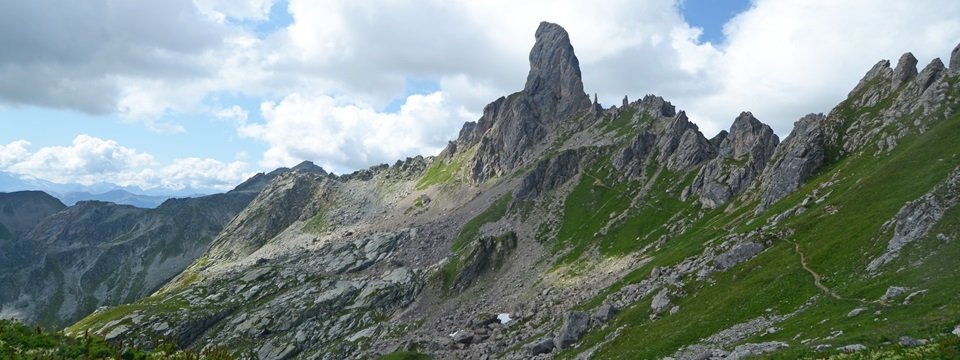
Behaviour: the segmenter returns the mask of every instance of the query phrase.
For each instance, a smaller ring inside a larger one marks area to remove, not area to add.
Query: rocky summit
[[[108,342],[146,349],[170,346],[202,352],[217,349],[239,359],[691,359],[896,357],[908,354],[941,358],[960,357],[960,271],[955,263],[960,254],[960,68],[956,48],[947,67],[937,58],[918,70],[919,60],[908,52],[894,65],[880,60],[832,111],[802,116],[783,140],[749,111],[733,114],[730,129],[706,137],[684,111],[654,94],[606,108],[584,93],[579,63],[567,32],[557,24],[542,23],[537,30],[524,89],[492,101],[438,156],[409,158],[344,175],[331,174],[310,163],[255,176],[229,193],[200,198],[169,200],[154,210],[86,201],[68,207],[40,193],[0,196],[0,314],[47,326],[65,326],[68,337],[92,334]]]

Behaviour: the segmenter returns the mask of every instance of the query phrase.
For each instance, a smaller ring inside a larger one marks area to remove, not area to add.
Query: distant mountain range
[[[153,189],[145,190],[138,187],[117,185],[108,183],[100,183],[87,185],[72,183],[63,184],[35,178],[22,178],[14,174],[0,171],[0,192],[9,192],[35,190],[45,192],[59,199],[67,206],[71,206],[80,201],[91,200],[105,201],[145,208],[154,208],[170,198],[196,197],[221,192],[214,189],[207,189],[185,188],[180,190],[166,189]]]

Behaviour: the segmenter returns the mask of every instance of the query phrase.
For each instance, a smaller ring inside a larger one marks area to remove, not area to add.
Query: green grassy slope
[[[866,276],[864,268],[869,261],[883,252],[891,235],[880,230],[883,223],[893,217],[906,202],[916,199],[944,180],[949,173],[960,166],[960,143],[955,140],[960,131],[960,114],[934,124],[924,134],[907,136],[893,152],[876,156],[867,153],[848,156],[832,164],[795,193],[756,217],[713,211],[698,219],[687,232],[670,241],[670,246],[656,253],[652,262],[633,272],[612,288],[581,307],[587,309],[599,304],[605,294],[644,278],[654,266],[671,265],[700,252],[704,242],[731,229],[745,231],[759,229],[767,219],[799,204],[825,182],[831,181],[832,185],[820,190],[820,195],[832,191],[825,201],[808,205],[803,213],[763,232],[793,234],[778,238],[771,247],[752,260],[715,275],[711,284],[685,278],[683,291],[690,295],[675,300],[681,312],[653,321],[649,319],[649,298],[621,311],[610,326],[591,332],[579,347],[561,354],[561,358],[571,358],[577,353],[600,343],[615,329],[621,328],[620,336],[602,344],[594,355],[598,358],[621,359],[654,358],[669,356],[681,346],[694,343],[731,326],[763,315],[792,313],[816,295],[811,306],[776,326],[775,333],[749,337],[745,342],[784,341],[791,347],[775,354],[774,358],[820,357],[801,341],[810,339],[809,344],[832,344],[836,347],[857,342],[878,349],[875,354],[890,354],[882,346],[903,336],[937,339],[960,321],[960,271],[955,264],[960,255],[960,241],[937,240],[936,234],[943,234],[952,239],[960,238],[960,209],[953,208],[927,236],[908,247],[897,261],[882,268],[883,272],[877,277]],[[928,291],[909,304],[875,302],[890,285]],[[816,287],[811,274],[802,267],[797,249],[804,254],[809,268],[823,276],[822,283],[844,299],[835,299]],[[927,348],[956,353],[956,340]],[[861,315],[848,319],[847,314],[857,306],[868,309]],[[823,338],[837,332],[843,333],[829,340]]]

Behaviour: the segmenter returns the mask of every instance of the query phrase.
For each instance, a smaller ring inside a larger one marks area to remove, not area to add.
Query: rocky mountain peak
[[[292,168],[293,171],[298,171],[308,173],[314,173],[322,175],[327,175],[327,172],[321,167],[317,165],[310,161],[303,161],[297,165]]]
[[[913,79],[918,73],[917,67],[918,61],[911,52],[907,52],[901,56],[893,73],[893,77],[892,88],[895,89],[901,85]]]
[[[720,144],[719,151],[719,155],[726,158],[739,159],[752,154],[756,159],[761,159],[764,163],[770,158],[778,143],[779,139],[770,127],[756,119],[751,112],[742,112],[735,120],[730,129],[729,133]]]
[[[535,34],[536,41],[529,55],[530,69],[525,85],[524,91],[539,108],[548,111],[553,110],[559,119],[564,118],[583,108],[590,106],[590,101],[583,88],[579,63],[568,35],[565,29],[559,25],[547,22],[541,22]]]
[[[719,134],[719,148],[717,157],[711,160],[701,168],[694,181],[682,194],[683,198],[693,195],[698,195],[700,203],[707,208],[713,208],[725,203],[748,188],[754,179],[758,177],[765,167],[779,144],[779,139],[770,127],[756,119],[751,112],[742,112],[735,120],[731,127],[729,132],[724,131]]]
[[[949,65],[949,69],[953,71],[960,71],[960,43],[952,50]]]
[[[940,78],[943,72],[947,70],[947,69],[943,63],[939,58],[934,58],[917,76],[918,90],[923,91],[930,87],[936,80]]]

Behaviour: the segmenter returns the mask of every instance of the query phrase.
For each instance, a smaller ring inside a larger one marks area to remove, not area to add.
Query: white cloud
[[[672,94],[683,105],[710,121],[727,124],[742,110],[751,110],[762,121],[770,123],[782,137],[791,130],[792,123],[806,113],[828,111],[844,98],[871,66],[881,59],[891,59],[894,66],[901,53],[912,51],[923,67],[936,56],[948,60],[949,52],[960,40],[960,2],[931,0],[878,2],[866,0],[842,1],[820,0],[757,0],[751,9],[734,18],[725,28],[727,42],[722,49],[722,55],[712,63],[712,80],[720,87],[709,93],[692,96]]]
[[[35,151],[29,151],[30,142],[19,140],[0,146],[0,170],[20,175],[25,175],[59,183],[75,183],[86,185],[101,183],[110,183],[122,186],[135,186],[146,190],[158,188],[176,190],[191,188],[201,191],[228,190],[250,176],[247,164],[239,161],[224,163],[214,159],[189,158],[173,160],[170,164],[164,165],[155,160],[153,155],[123,146],[113,140],[106,140],[82,134],[74,138],[71,145],[43,147]]]
[[[28,141],[24,140],[17,140],[5,145],[0,145],[0,168],[4,168],[21,161],[29,155],[28,147],[32,144]]]
[[[157,172],[147,169],[140,172],[141,181],[150,184],[157,184],[161,187],[171,189],[180,190],[186,187],[197,189],[207,189],[212,188],[220,190],[226,190],[235,186],[251,175],[245,162],[237,161],[226,163],[208,158],[186,158],[175,160],[170,164],[163,167]]]
[[[526,1],[466,1],[368,2],[344,0],[291,0],[288,9],[295,23],[268,35],[251,33],[248,22],[265,22],[274,0],[191,0],[115,2],[99,0],[81,7],[43,0],[11,4],[0,15],[0,42],[11,46],[0,54],[0,104],[32,105],[116,114],[158,132],[184,132],[185,125],[167,119],[183,113],[203,115],[232,124],[244,138],[265,142],[268,148],[258,164],[263,170],[309,158],[339,173],[441,148],[466,120],[475,120],[486,103],[522,88],[535,29],[543,19],[566,27],[580,60],[586,91],[598,94],[602,104],[618,104],[624,94],[633,100],[646,94],[659,94],[686,111],[708,136],[728,126],[740,111],[749,110],[784,137],[794,121],[807,112],[825,112],[842,99],[874,62],[912,50],[924,66],[933,56],[945,57],[960,38],[960,2],[939,0],[896,1],[752,0],[750,9],[733,19],[724,29],[727,40],[720,44],[699,43],[700,29],[685,23],[676,5],[682,0]],[[403,96],[406,78],[435,80],[439,92],[402,99],[407,105],[397,114],[382,113],[383,107]],[[221,93],[265,103],[257,114],[217,99]]]
[[[408,97],[397,113],[381,113],[368,106],[341,103],[329,96],[310,97],[298,94],[291,95],[276,103],[265,103],[260,106],[265,122],[247,124],[239,129],[241,136],[261,140],[269,145],[260,165],[266,168],[294,165],[304,160],[314,160],[326,169],[341,173],[379,163],[390,162],[408,156],[437,153],[459,129],[460,124],[467,120],[459,111],[448,109],[443,92],[437,92],[427,95],[413,95]]]
[[[274,0],[193,0],[193,2],[200,12],[208,16],[217,21],[225,21],[228,17],[237,20],[247,20],[262,21],[267,20],[270,10],[274,3]]]
[[[238,127],[245,125],[248,119],[249,115],[247,111],[239,106],[234,105],[227,108],[225,108],[218,110],[213,114],[215,118],[224,121],[229,122],[233,124]]]

